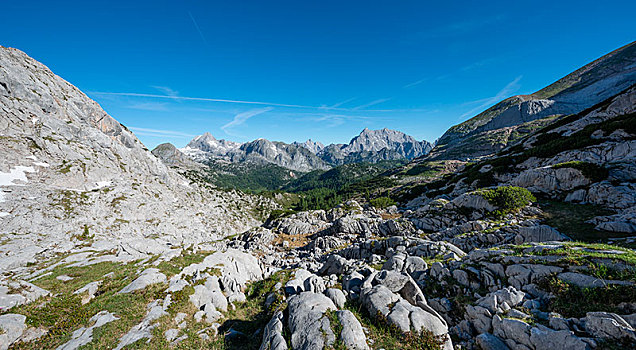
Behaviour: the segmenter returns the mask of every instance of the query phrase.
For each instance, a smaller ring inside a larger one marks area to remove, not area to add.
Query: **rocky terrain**
[[[276,205],[260,197],[250,197],[239,193],[212,191],[189,181],[169,169],[146,149],[133,134],[77,89],[19,50],[0,48],[0,150],[0,215],[2,243],[0,250],[0,269],[14,271],[47,258],[70,252],[93,241],[95,249],[110,256],[102,259],[134,260],[147,254],[170,250],[170,246],[214,240],[243,231],[259,223],[258,211]]]
[[[0,126],[3,158],[0,163],[2,227],[0,301],[0,349],[189,349],[198,348],[233,349],[630,349],[636,347],[636,123],[636,86],[630,85],[583,111],[556,118],[527,132],[497,154],[469,164],[458,160],[434,163],[419,159],[373,178],[374,189],[327,210],[282,211],[269,199],[232,192],[219,192],[202,182],[190,181],[163,165],[130,133],[82,93],[18,50],[1,48],[0,53]],[[159,156],[177,163],[184,161],[172,147],[161,147]]]

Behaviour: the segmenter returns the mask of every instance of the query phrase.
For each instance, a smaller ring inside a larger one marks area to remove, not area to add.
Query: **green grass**
[[[102,331],[107,338],[100,344],[107,344],[111,346],[126,332],[146,314],[146,305],[155,299],[162,298],[165,285],[160,284],[151,286],[147,289],[127,294],[116,293],[133,280],[137,267],[132,264],[119,264],[106,262],[90,266],[69,268],[70,267],[59,267],[52,270],[52,274],[45,276],[33,283],[52,292],[51,296],[40,298],[35,302],[13,308],[9,311],[27,316],[26,323],[32,327],[43,327],[48,329],[48,333],[37,341],[28,343],[19,343],[13,346],[17,349],[52,349],[69,340],[72,332],[83,326],[89,326],[89,319],[100,311],[107,310],[115,314],[120,320],[108,324],[97,330],[96,334]],[[95,299],[85,305],[81,305],[81,296],[72,294],[76,290],[89,283],[98,280],[103,280]],[[62,282],[55,278],[63,274],[71,276],[73,280]],[[104,279],[104,274],[113,272],[113,276]]]
[[[219,330],[220,334],[232,328],[245,334],[245,337],[239,337],[231,341],[225,341],[223,349],[258,349],[261,342],[261,336],[256,337],[252,336],[255,332],[264,327],[276,311],[284,309],[286,306],[285,302],[280,298],[268,309],[265,308],[264,303],[267,294],[273,291],[276,283],[280,282],[284,285],[289,279],[292,271],[284,270],[275,273],[268,278],[263,280],[254,282],[248,285],[245,292],[246,298],[246,302],[236,303],[234,310],[230,307],[225,315],[224,320]]]
[[[375,198],[369,200],[369,202],[373,207],[382,209],[390,206],[395,205],[395,200],[394,202],[391,198],[384,196]]]
[[[555,277],[551,277],[539,283],[540,287],[554,294],[555,298],[550,300],[547,310],[559,313],[565,317],[584,317],[587,312],[601,311],[610,312],[619,312],[618,304],[625,302],[630,303],[636,300],[636,287],[632,286],[618,286],[616,285],[598,288],[581,288],[564,282]]]
[[[340,335],[343,329],[343,327],[340,321],[337,316],[336,312],[332,310],[327,310],[325,314],[329,320],[331,329],[334,334],[336,338],[335,342],[327,349],[340,350],[347,350],[346,346],[342,340],[340,339]]]
[[[353,302],[346,302],[345,309],[350,310],[356,317],[361,322],[362,326],[368,329],[367,337],[374,341],[371,349],[400,350],[438,350],[442,348],[443,341],[428,331],[424,331],[420,333],[410,332],[404,334],[396,327],[390,324],[381,314],[373,318],[361,304]]]
[[[586,204],[579,204],[542,199],[538,203],[543,212],[543,223],[555,228],[560,232],[575,240],[590,242],[603,241],[609,238],[613,238],[625,236],[624,234],[612,232],[595,230],[595,225],[585,222],[596,216],[610,215],[615,213],[598,205]]]
[[[118,343],[120,338],[145,317],[148,305],[155,300],[164,298],[167,285],[163,283],[151,285],[145,289],[126,294],[116,293],[137,277],[136,271],[145,269],[150,262],[143,266],[139,266],[135,263],[123,264],[104,262],[98,264],[82,267],[59,266],[51,270],[51,274],[42,277],[33,283],[52,292],[51,296],[41,298],[30,304],[13,308],[8,312],[27,315],[27,325],[33,327],[43,327],[49,331],[46,335],[34,342],[15,344],[14,349],[53,349],[68,341],[75,330],[92,325],[88,319],[103,310],[111,311],[119,319],[94,330],[92,342],[81,349],[97,349],[112,348]],[[211,325],[205,322],[197,323],[193,317],[196,309],[189,299],[195,288],[188,286],[179,292],[172,293],[172,303],[167,310],[168,314],[156,320],[152,340],[144,339],[131,345],[126,349],[258,349],[262,337],[253,335],[267,323],[275,311],[284,309],[286,305],[281,294],[268,310],[264,306],[264,301],[267,294],[274,290],[275,283],[285,283],[290,277],[291,271],[279,271],[266,279],[248,284],[245,293],[248,301],[231,305],[220,321],[219,333],[216,337],[211,334],[209,340],[202,340],[196,333]],[[160,269],[169,274],[174,273],[183,266],[201,261],[210,252],[187,253],[170,261],[159,264]],[[174,318],[178,312],[186,313],[187,326],[179,335],[186,334],[188,338],[174,347],[166,341],[163,332],[172,328],[177,328]],[[81,296],[72,293],[90,282],[103,280],[94,299],[85,305],[81,305]],[[246,334],[232,341],[225,340],[224,333],[231,328]],[[72,280],[64,282],[57,279],[61,275],[72,276]],[[109,277],[103,277],[109,273],[114,273]]]
[[[586,269],[585,273],[601,279],[616,280],[628,280],[636,282],[636,251],[632,249],[628,248],[605,244],[595,243],[573,242],[562,242],[563,247],[558,249],[552,249],[533,252],[526,252],[524,251],[532,245],[515,245],[508,247],[516,253],[510,255],[521,256],[542,256],[546,255],[555,256],[563,257],[553,264],[564,267],[578,266]],[[625,263],[625,268],[615,268],[610,265],[599,262],[599,259],[606,259],[616,263]],[[621,253],[616,254],[605,251],[618,251]]]
[[[169,278],[179,273],[183,268],[188,266],[192,264],[196,264],[202,262],[206,256],[212,254],[213,252],[204,251],[200,251],[196,253],[189,251],[184,251],[181,255],[172,259],[168,261],[161,261],[156,267]]]

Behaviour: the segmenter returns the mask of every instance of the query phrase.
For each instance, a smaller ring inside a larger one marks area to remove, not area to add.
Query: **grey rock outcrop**
[[[337,311],[336,307],[330,299],[322,294],[310,292],[303,292],[289,298],[288,303],[289,316],[288,319],[288,326],[291,333],[291,344],[293,349],[305,350],[314,349],[321,349],[334,343],[336,339],[336,337],[331,328],[329,319],[325,314],[328,310]]]
[[[123,294],[128,293],[135,292],[133,291],[144,289],[150,285],[153,284],[165,282],[167,280],[166,275],[160,272],[159,269],[154,268],[150,268],[143,271],[138,278],[122,289],[119,293]]]
[[[19,338],[26,329],[25,320],[26,322],[26,317],[22,315],[16,314],[5,314],[0,316],[0,329],[4,330],[0,336],[0,349],[5,350]]]
[[[108,323],[120,319],[116,317],[111,313],[107,311],[102,311],[90,318],[90,322],[94,322],[91,326],[87,328],[83,327],[73,332],[71,340],[56,348],[56,350],[73,350],[77,349],[82,346],[88,344],[92,341],[92,336],[94,328],[98,328]]]
[[[131,132],[101,109],[99,105],[73,86],[19,50],[0,47],[0,150],[3,155],[0,159],[0,233],[18,232],[23,239],[7,243],[6,249],[20,254],[0,254],[0,269],[5,270],[24,266],[43,255],[67,251],[84,242],[74,237],[127,241],[141,237],[157,236],[174,244],[208,241],[239,232],[260,223],[242,210],[231,209],[239,206],[248,209],[256,199],[236,193],[206,190],[191,184],[152,155]]]

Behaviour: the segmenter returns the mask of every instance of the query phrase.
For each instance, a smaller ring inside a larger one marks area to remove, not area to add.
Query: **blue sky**
[[[166,141],[182,147],[195,135],[208,131],[217,137],[243,142],[261,137],[288,142],[310,138],[326,143],[344,143],[367,127],[373,129],[386,127],[401,130],[419,139],[434,141],[449,127],[471,117],[505,97],[535,91],[604,54],[636,39],[636,1],[465,2],[385,1],[113,1],[24,1],[3,3],[0,13],[0,45],[19,48],[43,63],[101,104],[108,113],[133,130],[149,148]]]

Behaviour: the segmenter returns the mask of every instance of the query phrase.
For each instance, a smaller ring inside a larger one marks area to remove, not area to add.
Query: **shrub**
[[[378,208],[385,208],[390,206],[395,205],[395,200],[394,202],[391,198],[384,196],[382,197],[374,198],[369,201],[372,206]]]
[[[587,312],[601,311],[612,312],[619,312],[619,304],[633,301],[636,297],[636,289],[634,286],[610,285],[604,287],[592,288],[583,288],[564,282],[553,276],[545,279],[539,282],[539,286],[556,296],[549,303],[548,307],[550,311],[558,312],[565,317],[584,317]]]
[[[296,211],[289,209],[274,209],[276,210],[272,210],[267,220],[269,222],[279,218],[288,216],[293,214]]]
[[[579,170],[585,177],[595,182],[598,182],[604,180],[608,177],[609,173],[607,169],[603,167],[596,164],[587,162],[579,161],[571,161],[558,164],[552,166],[553,169],[566,168],[571,168]]]
[[[536,198],[525,188],[513,186],[503,186],[491,189],[484,189],[477,192],[491,204],[495,206],[498,209],[492,213],[496,216],[503,216],[511,212],[515,212],[526,206],[531,202],[536,201]]]

